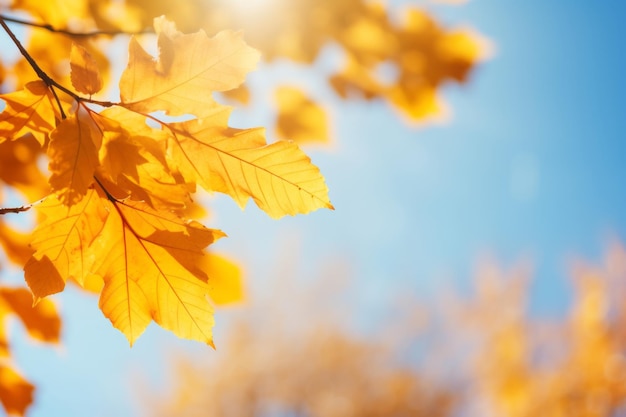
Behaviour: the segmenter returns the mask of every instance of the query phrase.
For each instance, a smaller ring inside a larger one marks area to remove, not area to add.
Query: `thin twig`
[[[0,208],[0,215],[4,215],[10,213],[18,213],[28,211],[33,206],[31,205],[25,205],[27,206],[23,206],[11,208]]]
[[[32,203],[18,207],[2,208],[0,208],[0,215],[3,215],[11,213],[18,213],[25,212],[29,210],[34,206],[43,202],[46,198],[45,196],[44,198]]]
[[[85,37],[107,36],[128,35],[153,34],[154,30],[149,28],[139,31],[134,31],[132,32],[117,30],[108,31],[104,30],[99,30],[88,32],[75,32],[64,29],[58,29],[49,24],[44,24],[28,21],[13,17],[6,16],[0,14],[0,19],[10,22],[33,27],[43,29],[55,33],[62,34],[67,36],[80,38]]]
[[[66,118],[63,108],[54,88],[57,88],[73,98],[77,101],[87,102],[105,107],[110,107],[116,104],[108,101],[93,100],[95,99],[82,97],[53,79],[39,66],[6,23],[5,20],[12,20],[7,19],[2,15],[0,15],[0,25],[5,31],[19,50],[22,55],[33,69],[39,78],[44,81],[51,91],[56,101],[63,119]]]

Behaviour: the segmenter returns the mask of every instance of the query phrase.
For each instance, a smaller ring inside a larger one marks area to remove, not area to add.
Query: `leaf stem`
[[[97,30],[89,32],[74,32],[64,29],[58,29],[49,24],[45,24],[28,21],[21,19],[0,14],[0,19],[5,21],[46,30],[50,32],[65,35],[70,37],[81,38],[87,37],[106,36],[129,35],[152,34],[155,32],[151,29],[144,29],[144,30],[128,32],[129,31],[113,30],[109,31],[103,30]]]

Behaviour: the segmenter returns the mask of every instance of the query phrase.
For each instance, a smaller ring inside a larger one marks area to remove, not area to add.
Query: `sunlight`
[[[270,9],[272,5],[276,3],[279,0],[230,0],[226,2],[223,2],[229,6],[229,7],[235,10],[237,14],[241,15],[243,17],[253,17],[257,13],[261,11],[266,9]]]

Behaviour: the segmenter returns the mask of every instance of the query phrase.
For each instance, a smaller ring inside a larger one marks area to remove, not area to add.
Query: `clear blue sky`
[[[528,255],[533,261],[536,273],[532,310],[537,314],[559,314],[567,303],[566,262],[576,255],[597,263],[610,238],[626,239],[626,55],[623,44],[626,9],[625,2],[476,0],[460,7],[431,7],[446,23],[470,25],[494,42],[497,53],[474,73],[468,85],[445,87],[444,95],[454,112],[448,125],[415,129],[402,124],[393,110],[381,103],[343,103],[327,93],[329,88],[308,73],[303,75],[291,67],[255,72],[250,81],[261,93],[284,79],[302,84],[333,108],[332,125],[335,141],[333,149],[315,148],[308,151],[326,176],[335,210],[273,221],[251,206],[243,213],[226,196],[212,199],[216,211],[211,224],[227,231],[229,238],[218,245],[221,251],[241,261],[246,267],[252,297],[275,272],[283,250],[295,247],[302,271],[312,271],[332,257],[349,260],[360,290],[354,295],[362,317],[374,317],[401,287],[415,288],[426,298],[449,280],[461,283],[468,278],[479,254],[492,253],[506,265]],[[152,325],[132,349],[97,309],[97,299],[70,291],[57,297],[65,319],[63,347],[56,349],[33,346],[17,331],[15,356],[20,368],[38,385],[37,401],[30,416],[128,416],[137,414],[131,404],[147,378],[159,385],[168,366],[166,354],[171,347],[187,349],[190,355],[212,354],[196,344],[180,340]],[[248,125],[272,125],[271,109],[255,107],[237,114],[236,121]],[[322,72],[335,53],[331,48],[316,67]]]

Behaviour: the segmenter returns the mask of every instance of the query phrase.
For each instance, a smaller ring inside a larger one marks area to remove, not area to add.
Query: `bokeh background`
[[[363,381],[378,377],[360,373],[366,368],[380,373],[389,368],[407,371],[402,387],[432,397],[419,397],[427,415],[443,415],[459,401],[462,415],[521,415],[538,386],[558,386],[557,382],[532,382],[535,362],[520,360],[535,342],[548,350],[554,366],[569,350],[550,339],[564,330],[572,337],[577,311],[597,311],[598,333],[611,334],[603,312],[620,309],[625,300],[618,298],[624,255],[618,244],[626,238],[626,194],[623,187],[626,170],[626,61],[623,42],[626,5],[619,2],[570,1],[566,2],[476,0],[456,5],[428,2],[389,1],[385,4],[400,18],[405,7],[419,5],[445,27],[471,27],[489,43],[487,58],[475,66],[465,84],[447,83],[438,90],[448,109],[446,116],[429,123],[417,123],[383,101],[342,100],[323,79],[342,65],[344,56],[337,45],[327,44],[311,66],[282,60],[266,63],[248,77],[252,101],[234,112],[231,126],[268,126],[268,137],[275,137],[276,106],[273,88],[286,83],[299,86],[328,110],[330,143],[302,145],[326,177],[335,210],[273,221],[251,204],[243,212],[225,196],[203,196],[211,211],[207,224],[224,230],[230,236],[216,244],[216,250],[241,264],[245,274],[246,302],[217,311],[216,350],[177,338],[153,325],[131,349],[123,335],[113,329],[97,308],[97,298],[72,288],[54,297],[64,317],[62,345],[50,348],[33,343],[13,324],[14,361],[38,388],[29,416],[112,416],[151,415],[198,401],[182,415],[213,415],[189,412],[206,409],[213,392],[235,392],[253,381],[268,390],[253,391],[265,399],[286,398],[271,404],[231,394],[237,407],[258,401],[257,413],[235,408],[230,415],[290,415],[282,407],[333,384],[314,372],[324,370],[329,381],[338,380],[337,369]],[[364,398],[346,395],[317,403],[309,415],[347,415]],[[614,392],[593,378],[586,393],[604,387],[589,415],[610,415],[606,404],[623,395],[621,373]],[[491,378],[480,355],[517,363],[511,378],[503,361],[500,376]],[[294,377],[289,395],[271,379],[290,372],[309,381],[308,385]],[[343,350],[347,355],[315,367],[323,353]],[[20,283],[20,272],[6,267],[2,279]],[[503,339],[488,339],[499,329],[518,329]],[[597,294],[597,302],[584,310],[584,294]],[[592,276],[612,284],[583,284],[584,276]],[[624,345],[616,342],[606,348],[620,357]],[[509,346],[504,353],[480,349],[485,346]],[[471,321],[470,312],[481,312],[483,326]],[[410,378],[431,380],[426,390]],[[605,363],[589,364],[604,376]],[[597,354],[581,350],[583,360]],[[203,380],[225,382],[216,388]],[[468,391],[482,394],[468,400]]]

